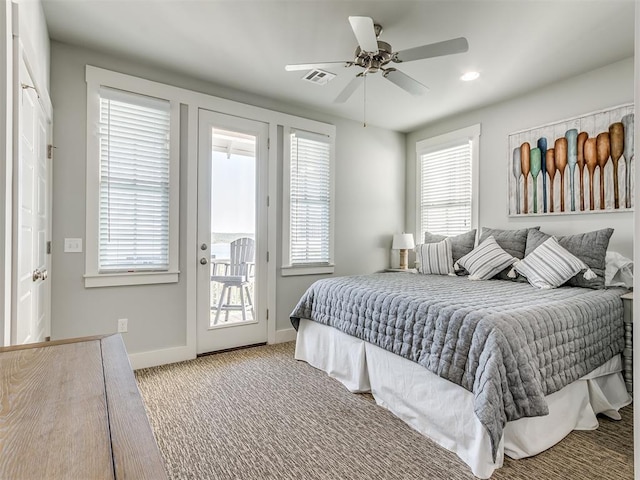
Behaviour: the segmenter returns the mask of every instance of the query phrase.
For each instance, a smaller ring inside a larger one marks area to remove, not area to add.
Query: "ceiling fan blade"
[[[377,39],[375,33],[373,20],[369,17],[349,16],[349,20],[355,36],[362,51],[371,53],[379,52]]]
[[[393,60],[397,62],[405,62],[441,56],[467,52],[469,47],[467,39],[463,37],[453,39],[444,41],[412,48],[398,52],[394,56]]]
[[[429,88],[420,83],[402,72],[394,69],[388,69],[383,74],[384,78],[385,78],[406,91],[413,95],[420,95],[429,91]]]
[[[347,101],[364,80],[364,76],[357,76],[351,80],[334,101],[334,103],[343,103]]]
[[[290,64],[285,66],[285,70],[289,71],[310,70],[318,68],[323,69],[323,68],[344,67],[348,67],[353,65],[353,62],[349,61],[339,61],[335,62],[314,63],[304,64]]]

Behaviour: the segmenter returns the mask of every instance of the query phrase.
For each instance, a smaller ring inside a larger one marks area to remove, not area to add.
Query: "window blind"
[[[331,146],[328,137],[295,130],[291,135],[290,185],[290,265],[300,265],[329,264],[331,260],[330,244],[331,226],[331,189],[330,164]]]
[[[169,267],[169,190],[170,155],[169,148],[170,120],[170,105],[169,101],[102,87],[100,91],[100,186],[99,209],[99,271],[103,273],[130,271],[167,271]]]
[[[465,140],[464,143],[425,153],[420,156],[421,168],[420,180],[421,184],[421,232],[420,239],[424,237],[424,231],[450,236],[466,232],[471,228],[472,214],[472,146],[470,141]]]

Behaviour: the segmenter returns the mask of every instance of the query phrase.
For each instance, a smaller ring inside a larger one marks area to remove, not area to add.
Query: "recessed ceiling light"
[[[460,78],[463,81],[471,81],[476,79],[480,76],[479,72],[473,71],[469,72],[468,72],[462,75]]]

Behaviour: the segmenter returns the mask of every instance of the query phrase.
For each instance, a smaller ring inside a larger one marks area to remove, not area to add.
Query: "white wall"
[[[337,128],[336,159],[336,274],[369,272],[382,269],[388,265],[388,249],[392,233],[401,229],[404,217],[404,170],[405,148],[404,135],[371,127],[363,128],[356,122],[344,120],[281,104],[269,99],[216,86],[196,79],[78,47],[52,42],[51,90],[55,113],[54,142],[57,146],[53,177],[53,216],[52,337],[57,338],[115,332],[117,317],[129,318],[129,331],[124,337],[129,354],[185,345],[187,288],[182,277],[178,284],[84,289],[84,254],[63,254],[63,238],[68,237],[84,237],[85,225],[86,100],[85,65],[88,64],[164,83],[241,102],[335,124]],[[290,329],[288,315],[301,294],[315,277],[296,277],[280,278],[279,273],[276,285],[277,299],[276,329],[284,330]],[[185,242],[186,175],[181,175],[180,271],[184,271],[186,263]],[[281,232],[281,219],[274,228]]]
[[[440,121],[407,135],[406,228],[410,231],[415,231],[415,176],[416,166],[415,143],[420,140],[475,124],[481,122],[480,157],[479,225],[500,228],[521,228],[527,226],[540,225],[545,232],[556,234],[568,234],[584,232],[612,226],[615,230],[609,247],[631,258],[633,241],[633,212],[521,218],[508,218],[506,205],[507,196],[508,153],[507,138],[510,133],[629,102],[634,101],[634,59],[629,58],[602,68],[551,85],[521,97]]]

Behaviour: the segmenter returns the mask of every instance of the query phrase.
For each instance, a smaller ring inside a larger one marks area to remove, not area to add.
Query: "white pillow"
[[[420,266],[420,273],[425,274],[448,275],[454,275],[455,273],[453,266],[451,241],[448,237],[443,240],[436,243],[420,244],[416,246],[416,259]]]
[[[616,252],[611,251],[607,251],[605,259],[605,286],[620,286],[628,288],[633,288],[633,261]]]
[[[550,237],[536,248],[521,261],[517,262],[514,267],[516,271],[527,278],[528,282],[536,288],[545,289],[550,289],[559,287],[581,271],[587,269],[584,275],[587,280],[590,275],[594,275],[584,262],[561,246],[554,237]]]
[[[459,259],[457,263],[470,273],[469,280],[481,280],[490,279],[506,268],[512,265],[518,260],[506,252],[500,247],[493,236],[489,236],[484,241],[468,254]]]

